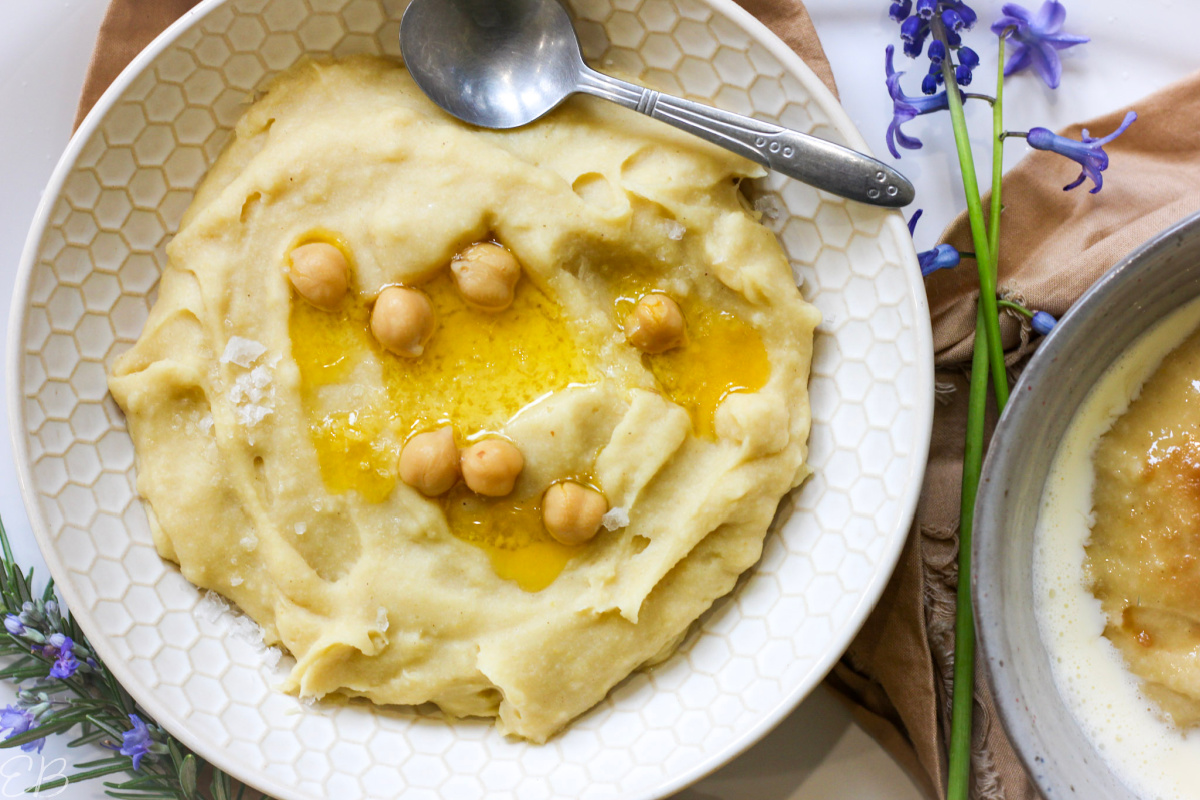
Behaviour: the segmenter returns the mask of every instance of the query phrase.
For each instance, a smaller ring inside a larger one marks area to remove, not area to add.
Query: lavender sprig
[[[115,798],[145,800],[242,800],[247,788],[231,780],[225,773],[204,763],[149,717],[123,689],[96,654],[72,616],[57,601],[51,580],[39,595],[34,592],[33,570],[23,573],[15,560],[3,524],[0,520],[0,612],[5,626],[0,636],[0,656],[5,662],[0,677],[18,685],[17,703],[0,710],[0,747],[18,747],[27,752],[40,752],[49,736],[68,734],[71,748],[97,744],[113,755],[77,764],[73,773],[36,787],[41,793],[90,779],[105,778],[106,793]]]

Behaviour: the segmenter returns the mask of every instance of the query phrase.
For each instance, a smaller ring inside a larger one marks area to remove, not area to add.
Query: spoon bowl
[[[486,128],[505,129],[528,125],[578,91],[604,98],[689,132],[779,172],[835,194],[869,204],[890,207],[908,206],[916,193],[911,183],[893,168],[869,156],[810,135],[668,95],[599,73],[584,64],[575,30],[566,9],[556,0],[412,0],[401,21],[400,48],[413,80],[435,104],[466,123]]]
[[[484,128],[503,129],[514,128],[533,122],[560,104],[575,90],[578,75],[585,67],[570,17],[560,3],[537,0],[435,0],[431,2],[412,2],[404,15],[400,36],[401,48],[415,83],[439,106],[464,122]]]

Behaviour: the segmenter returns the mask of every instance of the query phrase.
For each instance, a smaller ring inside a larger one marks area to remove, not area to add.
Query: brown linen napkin
[[[75,123],[76,128],[110,84],[138,53],[169,25],[197,4],[200,0],[111,0],[101,26],[79,103]],[[757,17],[800,55],[817,75],[836,95],[837,91],[830,65],[806,10],[799,0],[736,0],[740,5]]]

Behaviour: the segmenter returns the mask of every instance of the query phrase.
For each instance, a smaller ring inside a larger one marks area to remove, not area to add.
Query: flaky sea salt
[[[204,595],[199,602],[197,606],[197,612],[201,618],[211,623],[215,623],[219,620],[226,614],[230,612],[230,607],[227,601],[214,591],[208,590]]]
[[[663,226],[667,237],[672,240],[677,241],[682,240],[686,231],[686,227],[677,221],[668,219],[663,221]]]
[[[243,578],[239,576],[233,576],[230,580],[230,584],[235,587],[240,586],[243,582]]]
[[[300,536],[305,534],[307,530],[307,526],[305,522],[301,521],[294,524],[294,531],[296,535]]]
[[[776,220],[779,215],[779,210],[774,196],[770,195],[762,195],[755,199],[753,205],[754,209],[764,217],[770,220]]]
[[[206,433],[210,432],[213,427],[214,423],[211,413],[204,415],[198,422],[198,426],[202,432]]]
[[[262,650],[261,655],[266,666],[270,669],[276,668],[283,656],[283,651],[279,648],[273,647],[266,647]]]
[[[273,369],[281,358],[280,353],[273,356],[267,364],[255,365],[268,350],[262,343],[234,335],[229,341],[220,362],[236,365],[247,371],[236,376],[228,394],[238,422],[246,427],[254,427],[274,411]]]
[[[223,354],[220,359],[221,363],[232,363],[243,368],[248,369],[266,352],[267,348],[259,342],[238,336],[233,336],[229,340]]]
[[[253,550],[258,546],[259,540],[252,532],[242,537],[240,544],[245,550]]]
[[[613,507],[602,516],[601,523],[606,530],[617,530],[628,526],[630,521],[628,509],[621,507]]]
[[[382,633],[387,631],[389,627],[389,623],[387,609],[381,606],[377,610],[376,629]]]

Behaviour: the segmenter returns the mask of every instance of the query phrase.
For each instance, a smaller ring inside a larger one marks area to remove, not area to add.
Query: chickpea
[[[418,290],[404,287],[392,286],[384,289],[377,298],[371,314],[370,325],[373,335],[385,349],[399,356],[415,358],[423,354],[425,345],[434,333],[435,317],[432,304],[426,295]]]
[[[453,487],[460,477],[459,455],[452,429],[445,427],[440,429],[417,434],[410,438],[404,447],[399,458],[399,474],[403,482],[429,497],[441,495]]]
[[[290,254],[291,265],[287,275],[298,294],[315,307],[329,311],[337,308],[349,287],[349,266],[343,253],[334,245],[322,242],[313,242],[294,248]]]
[[[519,449],[510,442],[500,439],[486,439],[464,449],[461,453],[461,469],[465,483],[472,491],[485,496],[498,497],[505,496],[512,491],[516,481],[524,466],[524,459]]]
[[[459,291],[468,302],[486,311],[503,311],[513,302],[515,286],[521,276],[521,266],[513,254],[502,246],[489,242],[482,242],[470,246],[456,256],[451,263],[451,271]]]
[[[685,342],[685,331],[683,314],[678,304],[665,294],[653,293],[641,298],[625,322],[625,331],[627,339],[634,347],[646,353],[657,354],[682,346]]]
[[[579,545],[590,541],[599,531],[604,514],[608,511],[608,504],[603,494],[593,489],[571,481],[566,481],[552,486],[545,492],[542,502],[543,521],[546,529],[553,538],[564,545]]]

